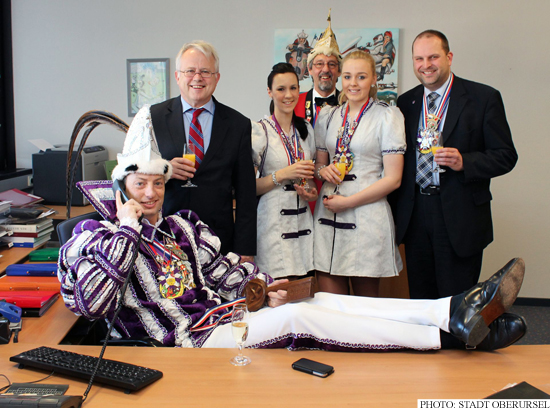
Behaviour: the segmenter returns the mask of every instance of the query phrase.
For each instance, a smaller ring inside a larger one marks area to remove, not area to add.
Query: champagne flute
[[[193,166],[194,164],[195,166],[196,156],[190,145],[186,142],[183,147],[183,155],[182,157],[193,162]],[[184,187],[197,187],[197,185],[193,184],[189,178],[188,177],[187,183],[181,186]]]
[[[233,337],[237,344],[240,353],[229,361],[236,366],[243,366],[248,365],[252,360],[242,354],[242,349],[247,338],[249,329],[248,324],[249,313],[246,304],[241,303],[233,306],[232,317],[231,315],[232,333]]]
[[[337,161],[339,162],[334,163],[335,166],[340,173],[340,175],[339,177],[342,182],[345,178],[346,168],[347,167],[345,162]],[[334,189],[334,194],[339,195],[339,188],[341,183],[339,184],[337,184],[335,190]]]
[[[437,151],[438,150],[442,148],[443,148],[442,136],[437,136],[433,138],[431,150],[434,157],[434,163],[435,161],[435,155]],[[446,172],[446,170],[442,168],[436,162],[436,166],[433,170],[434,173],[442,173]]]

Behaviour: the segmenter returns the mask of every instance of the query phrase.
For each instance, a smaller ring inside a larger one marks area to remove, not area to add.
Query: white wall
[[[410,46],[417,33],[428,28],[440,29],[448,36],[454,56],[453,71],[459,76],[491,85],[501,91],[520,160],[512,173],[494,180],[492,184],[495,240],[486,250],[482,276],[486,277],[512,257],[521,255],[526,261],[528,270],[521,297],[550,298],[549,247],[550,226],[548,213],[549,177],[544,165],[549,151],[549,127],[545,121],[550,113],[549,78],[550,54],[545,43],[550,33],[547,19],[550,14],[550,2],[543,0],[524,2],[508,0],[417,1],[399,0],[388,2],[356,0],[279,1],[213,0],[208,1],[170,0],[145,1],[81,0],[12,0],[17,161],[19,167],[31,167],[31,154],[37,150],[26,140],[42,137],[54,143],[66,143],[79,116],[90,109],[109,110],[127,121],[126,59],[170,57],[173,71],[175,54],[184,42],[201,38],[213,43],[219,50],[221,79],[215,96],[255,120],[267,113],[266,77],[272,65],[273,32],[277,28],[306,28],[325,27],[328,8],[332,7],[333,29],[369,27],[400,27],[400,93],[418,84],[410,62]],[[123,134],[104,126],[93,133],[88,143],[106,145],[113,159],[122,147]],[[171,96],[178,95],[178,88],[171,77]]]

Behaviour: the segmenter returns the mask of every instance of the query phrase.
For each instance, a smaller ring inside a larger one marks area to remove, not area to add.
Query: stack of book
[[[53,229],[53,220],[45,217],[56,211],[37,204],[44,200],[42,198],[22,191],[17,189],[12,189],[6,191],[0,192],[0,249],[13,247],[36,248],[50,240]]]
[[[0,223],[0,230],[11,232],[11,236],[6,234],[2,237],[0,237],[0,241],[11,243],[16,247],[35,248],[50,240],[52,231],[54,230],[53,224],[53,220],[49,218],[39,218],[35,219],[7,219],[7,223]]]

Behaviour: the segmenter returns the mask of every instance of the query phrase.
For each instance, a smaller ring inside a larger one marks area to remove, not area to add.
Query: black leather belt
[[[423,188],[419,186],[419,190],[420,194],[425,195],[439,195],[440,193],[440,186],[430,185],[429,187]]]

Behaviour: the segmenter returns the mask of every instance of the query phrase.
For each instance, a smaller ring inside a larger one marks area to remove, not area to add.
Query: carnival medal
[[[181,296],[185,291],[196,287],[193,277],[191,266],[187,256],[177,243],[169,238],[164,238],[164,246],[155,240],[153,243],[152,248],[155,253],[155,259],[160,268],[160,272],[157,278],[159,283],[159,290],[162,297],[168,299],[173,299]]]
[[[337,147],[336,153],[333,158],[333,163],[338,163],[338,162],[346,164],[346,171],[350,172],[353,167],[354,157],[354,153],[349,149],[349,145],[342,145]]]

